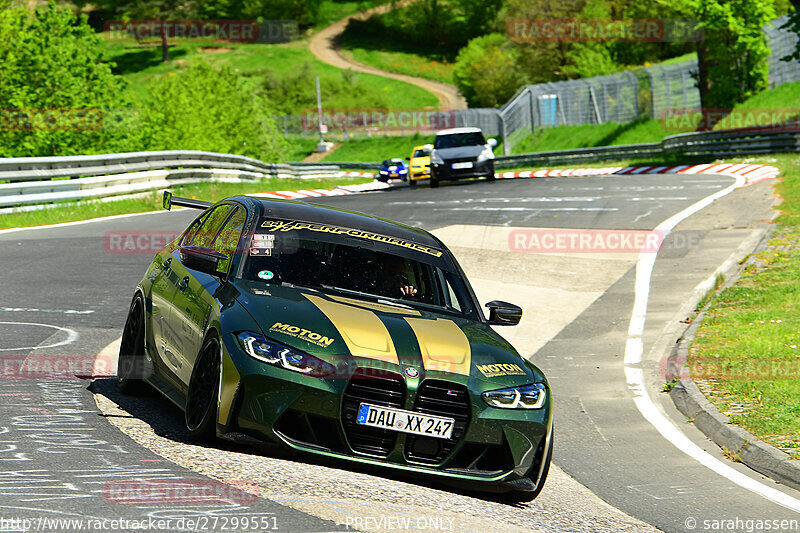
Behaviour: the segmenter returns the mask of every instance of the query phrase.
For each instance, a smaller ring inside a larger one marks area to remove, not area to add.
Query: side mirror
[[[523,311],[519,306],[505,302],[496,300],[487,303],[484,305],[490,309],[489,324],[492,325],[511,326],[518,325],[522,317]]]
[[[428,152],[434,151],[433,150],[433,145],[431,144],[427,144],[423,146],[423,151]]]
[[[211,275],[218,275],[222,274],[227,267],[226,263],[222,273],[219,271],[223,264],[228,262],[229,257],[213,249],[200,247],[188,246],[180,247],[180,253],[181,261],[187,268],[205,273]]]
[[[406,161],[410,161],[411,158],[410,157],[406,157],[405,160]]]
[[[163,207],[165,210],[169,211],[171,210],[172,202],[172,193],[169,191],[164,191],[163,199],[162,203]]]
[[[487,142],[488,145],[493,148],[497,146],[498,143],[496,139],[492,138],[489,138]]]

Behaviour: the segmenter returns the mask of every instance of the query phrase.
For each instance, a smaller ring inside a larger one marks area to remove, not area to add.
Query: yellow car
[[[417,146],[413,148],[411,157],[408,160],[410,164],[409,179],[409,185],[414,186],[417,180],[430,178],[430,153],[424,150],[424,146]]]

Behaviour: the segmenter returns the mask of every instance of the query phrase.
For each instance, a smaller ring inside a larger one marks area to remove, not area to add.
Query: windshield
[[[413,155],[413,157],[417,158],[418,157],[427,157],[429,154],[422,150],[416,150]]]
[[[477,312],[464,282],[441,250],[410,241],[351,229],[292,221],[263,220],[253,238],[244,263],[242,277],[247,280],[273,284],[285,284],[368,299],[385,299],[407,306],[460,315],[475,319]]]
[[[478,132],[470,132],[468,133],[462,133],[442,135],[438,135],[435,139],[434,144],[434,148],[438,149],[465,146],[485,145],[486,141],[482,133]]]

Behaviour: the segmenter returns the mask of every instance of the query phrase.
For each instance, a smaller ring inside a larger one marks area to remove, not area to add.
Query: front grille
[[[450,417],[455,420],[454,429],[450,439],[440,439],[431,437],[409,436],[405,446],[405,455],[410,460],[434,464],[441,463],[453,450],[456,445],[465,434],[471,411],[469,395],[466,388],[458,384],[436,380],[425,380],[418,390],[415,401],[414,410],[421,413]]]
[[[357,452],[386,457],[395,446],[397,436],[396,432],[360,425],[355,422],[361,402],[375,405],[398,408],[403,408],[406,390],[405,383],[401,375],[389,372],[378,372],[362,369],[358,369],[351,379],[343,395],[342,410],[342,420],[346,435],[351,448]]]

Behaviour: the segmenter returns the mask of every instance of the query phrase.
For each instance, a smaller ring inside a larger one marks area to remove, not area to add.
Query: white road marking
[[[620,195],[612,196],[606,195],[604,196],[580,196],[520,198],[487,198],[465,199],[434,201],[404,201],[390,202],[385,205],[434,205],[438,206],[453,205],[461,205],[495,203],[545,203],[574,202],[581,203],[596,202],[602,200],[614,200],[627,202],[634,201],[660,201],[664,200],[685,201],[691,198],[683,196],[667,197],[631,197],[624,195]]]
[[[0,322],[0,325],[12,325],[33,326],[51,328],[61,331],[67,334],[67,338],[65,340],[49,345],[13,348],[6,348],[0,347],[0,352],[13,351],[34,350],[38,350],[57,347],[73,343],[79,338],[79,334],[74,330],[67,328],[60,327],[47,324],[23,322]]]
[[[634,402],[643,417],[654,426],[658,432],[680,450],[703,465],[741,487],[793,511],[800,512],[800,500],[764,484],[742,473],[714,457],[693,442],[676,427],[658,408],[650,396],[645,386],[643,371],[641,367],[643,348],[642,336],[644,331],[651,279],[657,253],[641,252],[636,265],[635,296],[633,310],[630,321],[624,358],[626,378],[629,388],[634,393]],[[654,229],[665,237],[683,220],[745,184],[746,178],[739,176],[732,185],[699,201],[664,221]]]
[[[563,211],[606,212],[615,212],[620,210],[617,208],[599,208],[573,207],[551,208],[529,207],[453,207],[449,208],[433,208],[434,211],[496,211],[531,212],[552,211],[565,212]]]
[[[49,309],[30,308],[10,307],[0,307],[0,312],[31,312],[52,313],[75,314],[85,315],[94,313],[94,310],[71,310]]]

